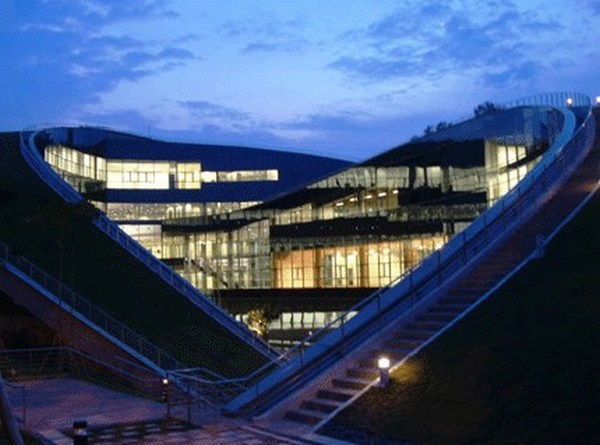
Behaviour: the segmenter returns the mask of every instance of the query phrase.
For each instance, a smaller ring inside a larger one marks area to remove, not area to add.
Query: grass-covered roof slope
[[[393,374],[391,387],[384,389],[373,389],[335,418],[327,428],[331,434],[344,435],[354,441],[359,437],[379,436],[365,439],[365,443],[386,443],[383,438],[415,444],[569,444],[600,443],[600,196],[595,196],[548,246],[544,257],[531,263],[462,321]]]
[[[172,354],[187,366],[202,366],[226,376],[242,376],[255,369],[265,361],[264,357],[215,322],[99,230],[91,223],[93,212],[89,205],[67,205],[27,165],[20,154],[18,133],[0,133],[0,240],[46,271],[55,276],[116,318]]]

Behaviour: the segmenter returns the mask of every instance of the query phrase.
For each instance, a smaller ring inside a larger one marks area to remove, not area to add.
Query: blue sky
[[[600,91],[597,79],[600,66],[600,2],[595,0],[512,1],[333,0],[0,0],[0,53],[3,59],[0,74],[0,131],[21,129],[40,124],[78,124],[99,125],[164,139],[281,148],[360,160],[394,146],[440,121],[453,121],[468,116],[476,105],[485,101],[502,102],[543,92],[576,90],[595,98]]]

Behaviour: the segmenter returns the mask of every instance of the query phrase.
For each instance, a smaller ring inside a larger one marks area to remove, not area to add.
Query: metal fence
[[[79,294],[75,292],[28,260],[21,256],[14,254],[8,246],[0,242],[0,260],[7,262],[36,283],[56,298],[56,303],[64,310],[72,314],[77,313],[84,317],[86,323],[90,322],[109,334],[120,342],[128,346],[155,365],[162,369],[175,369],[185,367],[169,354],[152,343],[136,332],[131,329]]]
[[[55,348],[41,348],[0,350],[0,373],[4,378],[4,383],[10,392],[12,404],[19,408],[20,415],[16,419],[24,425],[27,421],[28,403],[26,386],[23,382],[41,379],[65,378],[69,377],[79,379],[110,388],[121,392],[125,392],[159,401],[163,401],[164,394],[162,376],[155,374],[150,370],[133,364],[124,362],[120,366],[103,361],[68,347],[59,347]]]

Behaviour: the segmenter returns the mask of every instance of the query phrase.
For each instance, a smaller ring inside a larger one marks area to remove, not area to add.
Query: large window
[[[152,190],[185,189],[200,189],[202,183],[229,182],[279,181],[279,173],[277,169],[256,170],[202,171],[201,162],[152,161],[148,160],[107,160],[103,158],[87,154],[69,147],[58,145],[51,145],[45,148],[45,160],[61,174],[68,174],[100,181],[106,181],[106,189]]]
[[[269,170],[249,170],[227,171],[221,171],[217,172],[217,182],[239,182],[262,181],[278,181],[278,170],[271,169]]]

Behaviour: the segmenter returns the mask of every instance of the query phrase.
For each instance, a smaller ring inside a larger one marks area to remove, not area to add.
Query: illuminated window
[[[240,182],[263,181],[278,181],[278,170],[272,169],[270,170],[249,170],[227,171],[216,172],[218,182]]]
[[[176,168],[176,181],[175,188],[182,189],[198,189],[201,187],[200,178],[200,173],[201,167],[199,163],[177,163]]]

